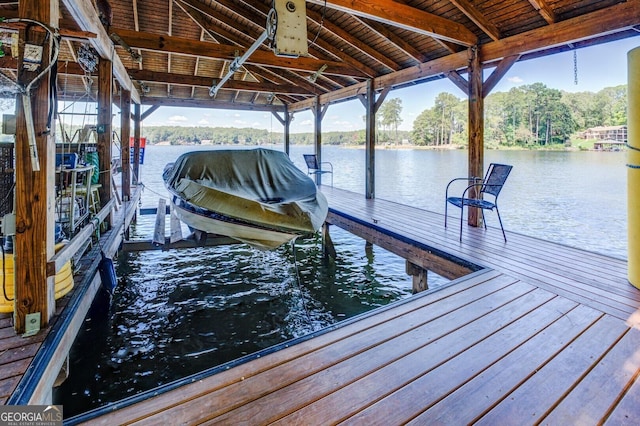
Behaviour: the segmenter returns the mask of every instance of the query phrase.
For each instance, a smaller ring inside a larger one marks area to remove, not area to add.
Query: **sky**
[[[640,36],[577,50],[577,84],[575,84],[573,52],[565,52],[541,58],[516,63],[495,87],[492,93],[509,91],[513,87],[540,82],[551,88],[572,92],[590,91],[594,93],[606,87],[627,84],[627,53],[640,45]],[[161,107],[143,122],[143,127],[164,125],[224,127],[249,127],[269,130],[275,132],[283,132],[283,126],[268,112],[231,111],[188,108]],[[462,99],[466,96],[460,89],[447,79],[439,80],[389,92],[386,99],[400,98],[402,107],[400,130],[411,130],[416,117],[424,110],[433,107],[436,96],[442,92],[448,92]],[[348,131],[364,129],[364,108],[358,99],[330,105],[322,123],[322,132],[337,131]],[[313,114],[309,111],[295,113],[291,126],[291,133],[313,132]]]

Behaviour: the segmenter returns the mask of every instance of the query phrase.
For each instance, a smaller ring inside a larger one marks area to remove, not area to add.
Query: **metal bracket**
[[[21,337],[29,337],[37,334],[40,331],[41,315],[40,311],[35,313],[26,314],[25,319],[25,332]]]

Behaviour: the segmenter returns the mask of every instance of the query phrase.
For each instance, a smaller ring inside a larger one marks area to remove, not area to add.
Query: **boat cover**
[[[328,210],[327,201],[323,194],[317,191],[313,180],[294,165],[284,152],[260,148],[258,149],[241,149],[196,151],[183,154],[175,162],[166,166],[163,178],[168,189],[175,195],[187,202],[210,211],[268,228],[285,232],[303,233],[317,231],[325,220]]]

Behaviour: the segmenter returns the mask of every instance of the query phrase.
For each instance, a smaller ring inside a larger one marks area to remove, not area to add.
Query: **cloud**
[[[506,79],[511,83],[516,84],[524,83],[522,82],[525,81],[521,78],[517,76],[513,76],[515,77],[510,77]]]
[[[205,126],[209,125],[209,121],[206,119],[202,119],[197,123],[200,125]]]
[[[184,116],[179,115],[175,115],[168,118],[168,122],[172,124],[183,123],[187,122],[188,120],[188,118]]]

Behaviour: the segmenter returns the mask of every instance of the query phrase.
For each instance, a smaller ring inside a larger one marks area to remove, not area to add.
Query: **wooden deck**
[[[380,200],[366,200],[360,195],[323,187],[332,207],[331,220],[351,229],[367,228],[370,238],[385,242],[389,234],[422,247],[484,268],[437,288],[370,314],[308,340],[170,390],[138,396],[134,405],[120,404],[103,409],[100,417],[89,416],[76,419],[92,424],[309,424],[484,424],[638,424],[640,420],[640,331],[628,324],[636,324],[640,293],[626,282],[626,261],[581,251],[508,232],[509,242],[505,244],[499,230],[466,229],[462,243],[458,243],[458,227],[443,230],[443,216]]]
[[[51,390],[66,359],[69,350],[92,302],[94,296],[100,285],[100,279],[97,271],[101,250],[109,257],[114,256],[122,240],[122,227],[130,224],[136,210],[141,191],[137,189],[131,201],[124,203],[114,215],[114,228],[102,234],[99,244],[94,244],[93,248],[74,266],[74,289],[66,296],[56,301],[56,313],[47,327],[43,328],[38,334],[26,338],[16,334],[13,325],[13,314],[0,313],[0,404],[50,404]]]

